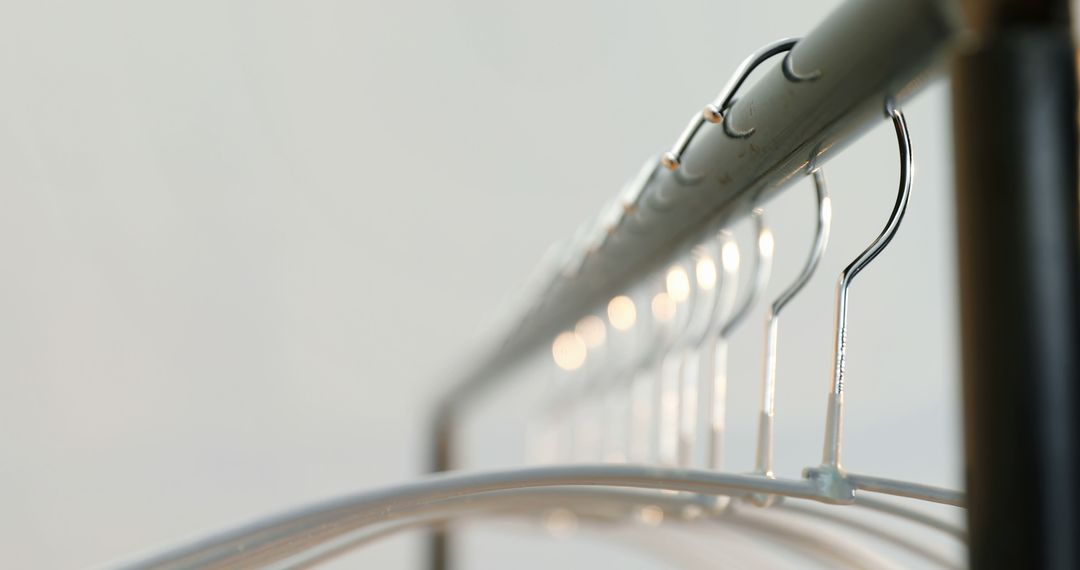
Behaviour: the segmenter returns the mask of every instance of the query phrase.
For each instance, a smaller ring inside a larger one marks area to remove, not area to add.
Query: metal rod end
[[[671,171],[677,170],[681,163],[680,159],[675,153],[668,151],[670,152],[665,152],[661,159],[661,164],[667,169]]]

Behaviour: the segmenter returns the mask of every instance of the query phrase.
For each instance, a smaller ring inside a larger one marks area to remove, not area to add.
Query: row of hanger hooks
[[[709,104],[699,113],[695,113],[689,123],[670,150],[661,156],[661,164],[670,171],[677,171],[682,164],[683,155],[698,132],[706,123],[719,124],[726,135],[736,139],[746,139],[753,135],[755,131],[753,127],[740,131],[730,124],[728,111],[735,105],[737,92],[755,69],[768,60],[781,53],[785,54],[781,66],[781,72],[787,80],[796,83],[818,80],[822,74],[821,69],[805,75],[794,71],[792,60],[792,50],[798,42],[799,38],[784,38],[765,46],[753,53],[740,64],[729,82],[721,91],[713,102]]]
[[[556,397],[540,431],[539,457],[551,459],[628,461],[691,468],[723,469],[728,342],[738,326],[743,323],[768,284],[775,247],[761,204],[750,209],[755,239],[746,262],[731,227],[716,225],[658,274],[644,280],[636,291],[616,296],[606,305],[556,337],[551,349],[556,365],[571,376],[594,354],[594,360],[584,372],[588,379],[572,383],[572,392]],[[833,500],[843,502],[853,498],[857,480],[872,479],[848,474],[841,465],[847,336],[848,292],[853,280],[886,248],[899,229],[910,195],[913,162],[907,125],[902,111],[889,99],[883,112],[894,124],[900,156],[900,183],[896,202],[880,235],[840,273],[836,291],[833,367],[826,412],[822,464],[805,469],[803,475],[816,484]],[[797,276],[767,308],[754,474],[775,479],[773,449],[777,393],[777,368],[780,316],[813,277],[828,244],[832,219],[832,202],[816,148],[806,163],[815,193],[815,228],[809,254]],[[657,163],[672,171],[680,170],[684,153],[706,122],[726,124],[737,92],[755,68],[778,54],[785,54],[780,70],[786,80],[796,83],[814,81],[822,76],[821,69],[804,75],[794,72],[791,55],[797,39],[784,39],[765,46],[745,59],[715,100],[694,116],[673,147]],[[624,212],[633,213],[644,184],[655,174],[656,162],[651,162],[624,192]],[[955,503],[963,502],[960,494],[930,488],[923,495]],[[885,485],[883,492],[911,493],[911,484]],[[761,506],[774,504],[776,496],[756,495],[752,499]],[[738,139],[753,135],[753,128],[735,133],[728,127],[725,133]],[[605,402],[594,408],[592,398]],[[616,354],[620,341],[625,354]]]
[[[379,491],[348,496],[305,507],[144,559],[126,568],[229,567],[263,566],[274,560],[276,567],[310,567],[397,532],[420,526],[441,528],[452,521],[468,518],[538,518],[553,535],[584,524],[632,521],[655,531],[660,524],[681,524],[692,530],[707,521],[740,529],[769,544],[797,544],[804,558],[831,567],[882,567],[871,551],[820,530],[786,524],[788,516],[803,516],[819,522],[842,523],[862,534],[886,539],[934,566],[957,567],[948,557],[898,537],[886,527],[807,507],[807,502],[857,505],[868,511],[918,524],[964,541],[963,529],[914,509],[864,495],[867,491],[956,506],[966,503],[963,493],[919,484],[847,472],[841,465],[849,288],[856,277],[886,248],[899,229],[910,195],[912,170],[910,139],[903,113],[889,101],[884,108],[895,129],[900,152],[900,183],[896,202],[881,234],[840,273],[836,291],[834,345],[822,463],[804,470],[801,478],[780,476],[774,469],[773,447],[778,381],[780,318],[814,276],[829,243],[833,206],[815,147],[804,170],[813,182],[815,227],[808,254],[798,274],[767,307],[756,452],[752,473],[731,473],[724,464],[729,341],[749,316],[769,283],[776,243],[758,199],[748,215],[753,237],[741,245],[733,225],[717,220],[698,240],[679,251],[665,268],[600,306],[554,337],[550,353],[558,374],[534,436],[536,466],[494,471],[449,473]],[[719,124],[727,137],[743,142],[755,134],[753,126],[741,131],[730,123],[736,94],[754,69],[777,54],[785,54],[779,72],[792,84],[809,83],[824,77],[822,69],[800,74],[791,59],[797,39],[784,39],[764,46],[745,60],[715,100],[695,115],[669,152],[649,162],[589,226],[580,229],[570,248],[554,255],[553,268],[559,279],[576,279],[590,255],[625,231],[645,231],[646,224],[625,224],[629,218],[646,215],[645,200],[654,208],[668,207],[663,196],[647,195],[644,188],[659,172],[669,171],[685,183],[697,179],[684,172],[683,157],[705,123]],[[533,293],[543,299],[558,283],[549,273]],[[445,569],[445,550],[433,549],[432,568]],[[739,512],[741,503],[762,507]]]

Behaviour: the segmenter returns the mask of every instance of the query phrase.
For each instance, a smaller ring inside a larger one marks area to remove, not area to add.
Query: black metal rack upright
[[[970,560],[973,568],[1080,568],[1080,494],[1080,452],[1078,441],[1080,320],[1078,168],[1076,59],[1067,1],[1015,2],[970,3],[970,15],[980,38],[975,50],[957,57],[953,73],[953,107],[955,120],[957,241],[959,250],[964,384],[965,443],[969,501]]]

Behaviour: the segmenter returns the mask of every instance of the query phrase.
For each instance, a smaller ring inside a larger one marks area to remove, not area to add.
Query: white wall
[[[620,187],[646,157],[666,150],[692,111],[711,99],[744,54],[771,39],[804,33],[837,1],[508,2],[499,0],[348,2],[195,1],[171,2],[44,0],[4,4],[0,10],[0,519],[0,567],[69,568],[98,563],[159,543],[330,495],[407,481],[421,469],[426,409],[506,294],[519,285],[549,243],[568,235]],[[960,485],[949,122],[946,86],[938,83],[908,108],[918,171],[909,215],[895,244],[856,283],[852,293],[848,463],[853,469],[953,486]],[[832,288],[837,271],[879,232],[894,198],[897,170],[892,129],[886,123],[827,167],[836,213],[833,242],[820,274],[790,311],[783,334],[778,451],[783,474],[817,462],[830,347]],[[793,276],[805,252],[812,222],[810,189],[781,196],[768,210],[779,239],[775,293]],[[760,347],[760,314],[738,339],[733,400],[747,402],[733,413],[733,457],[749,456]],[[418,542],[400,538],[355,557],[373,567],[404,567],[418,561]],[[496,464],[512,445],[495,443],[480,450]],[[494,549],[488,567],[503,567]]]

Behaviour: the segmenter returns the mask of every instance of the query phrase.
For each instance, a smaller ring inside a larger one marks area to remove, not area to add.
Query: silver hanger
[[[352,532],[386,523],[435,516],[424,521],[429,524],[470,513],[481,513],[505,507],[514,509],[522,505],[564,505],[585,510],[602,505],[662,505],[664,513],[684,513],[688,510],[671,506],[697,506],[703,520],[737,520],[729,515],[710,516],[701,494],[743,497],[753,493],[766,493],[821,500],[815,489],[804,481],[783,481],[756,476],[626,465],[582,465],[527,468],[476,473],[451,473],[372,492],[350,494],[293,509],[253,523],[191,541],[118,566],[131,569],[216,566],[237,567],[268,564],[285,560],[321,545],[333,545],[336,539],[349,539]],[[843,541],[831,542],[836,538],[830,533],[816,534],[811,543],[844,551]],[[770,528],[760,538],[784,538],[780,528]],[[684,491],[680,494],[656,493],[657,489]]]
[[[707,337],[706,353],[699,370],[701,384],[699,390],[704,410],[702,417],[707,421],[705,433],[706,463],[711,469],[721,469],[723,462],[723,435],[725,420],[727,338],[745,318],[767,284],[771,269],[773,254],[773,238],[764,221],[764,210],[755,207],[750,215],[756,232],[747,293],[737,303],[725,320],[717,321]],[[722,245],[721,264],[728,271],[737,270],[741,262],[738,248],[733,240],[729,239]]]
[[[833,370],[827,413],[822,469],[838,473],[841,469],[841,459],[847,327],[848,290],[855,277],[884,250],[896,234],[905,213],[910,194],[913,167],[909,133],[903,112],[890,102],[886,106],[886,111],[893,123],[899,147],[900,163],[900,180],[897,198],[887,223],[877,238],[841,272],[837,286]]]
[[[734,287],[729,287],[729,281],[733,281],[728,271],[723,270],[721,264],[722,247],[729,241],[727,232],[709,230],[708,239],[694,247],[692,251],[692,279],[703,300],[702,306],[697,310],[698,317],[686,334],[681,349],[682,359],[680,373],[680,404],[677,434],[677,464],[688,467],[693,461],[696,434],[701,423],[700,376],[704,353],[703,348],[708,342],[709,333],[733,301]]]
[[[773,477],[773,433],[775,409],[777,351],[779,320],[781,312],[804,287],[815,271],[826,248],[830,232],[832,212],[830,199],[822,170],[818,168],[812,170],[816,199],[817,221],[814,238],[810,253],[801,271],[795,279],[773,302],[766,317],[766,336],[762,388],[762,395],[755,472],[768,477]]]
[[[681,166],[683,155],[694,137],[706,121],[723,126],[725,133],[734,138],[746,138],[754,132],[753,128],[743,132],[736,131],[726,122],[725,113],[734,105],[736,92],[756,68],[772,57],[781,53],[787,52],[781,67],[784,77],[793,82],[813,81],[821,76],[820,70],[804,75],[795,72],[791,59],[791,51],[798,42],[799,38],[785,38],[769,44],[754,52],[741,63],[729,81],[720,92],[714,102],[706,106],[703,111],[694,115],[671,149],[662,156],[661,162],[668,170],[675,171]]]
[[[687,255],[671,266],[664,274],[665,290],[653,298],[653,317],[662,317],[661,312],[673,311],[668,318],[670,335],[661,347],[661,357],[657,380],[656,430],[658,459],[662,464],[677,464],[682,386],[681,379],[684,356],[682,348],[693,333],[695,322],[702,317],[698,307],[702,291],[691,279],[686,266],[693,266],[692,255]]]

